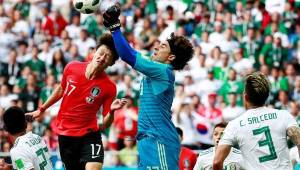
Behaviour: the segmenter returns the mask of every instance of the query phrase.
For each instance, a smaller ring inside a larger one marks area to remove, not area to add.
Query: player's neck
[[[248,103],[246,107],[247,110],[252,109],[261,108],[259,107],[264,107],[264,105],[260,106],[256,106]]]
[[[19,133],[12,135],[11,134],[12,138],[13,143],[15,143],[15,141],[17,138],[26,134],[26,131],[24,131]]]
[[[102,74],[103,70],[97,66],[98,67],[92,65],[94,64],[90,63],[89,63],[87,66],[85,74],[86,78],[90,80],[94,79],[100,75]]]

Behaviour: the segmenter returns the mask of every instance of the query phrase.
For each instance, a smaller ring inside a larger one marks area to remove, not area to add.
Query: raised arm
[[[149,77],[161,80],[169,80],[171,75],[167,70],[167,65],[153,61],[147,58],[141,56],[141,54],[132,48],[127,41],[120,30],[121,25],[120,23],[119,16],[121,11],[120,9],[120,5],[116,4],[107,9],[103,15],[104,20],[103,22],[104,26],[110,30],[113,36],[115,46],[118,53],[122,60],[124,61],[130,65],[135,69],[140,72]]]
[[[64,91],[66,87],[67,83],[66,77],[67,71],[69,68],[70,64],[69,64],[65,67],[61,83],[56,87],[55,88],[51,95],[44,104],[41,105],[38,110],[28,113],[26,113],[27,119],[27,120],[32,121],[34,121],[31,119],[34,119],[40,116],[51,106],[61,99],[63,96]]]
[[[42,115],[44,112],[46,110],[55,103],[62,98],[63,94],[63,90],[61,86],[62,85],[58,85],[54,90],[50,97],[49,97],[45,103],[40,106],[38,110],[28,113],[25,114],[30,117],[28,117],[30,120],[32,116],[33,119],[38,117]]]
[[[121,29],[118,29],[113,32],[112,33],[115,45],[116,48],[119,55],[123,61],[124,61],[133,67],[134,67],[135,63],[136,63],[137,51],[136,51],[130,46],[120,30]]]

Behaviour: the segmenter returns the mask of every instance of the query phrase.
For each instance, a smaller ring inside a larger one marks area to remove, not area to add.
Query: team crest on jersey
[[[90,92],[90,96],[86,97],[86,102],[90,104],[93,104],[94,100],[95,102],[95,97],[100,96],[98,95],[102,92],[101,91],[99,87],[93,87],[91,91]]]
[[[99,87],[93,87],[91,91],[91,96],[96,97],[99,95],[101,91]]]

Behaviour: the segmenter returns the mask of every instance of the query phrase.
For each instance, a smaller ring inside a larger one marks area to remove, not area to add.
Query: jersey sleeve
[[[33,160],[31,160],[30,155],[25,151],[27,150],[21,149],[13,149],[10,151],[10,155],[12,160],[13,168],[19,170],[27,170],[34,169]]]
[[[112,103],[116,96],[116,87],[114,84],[113,89],[107,89],[108,92],[109,90],[109,92],[104,100],[103,106],[103,110],[102,115],[105,116],[106,116],[109,111],[110,113],[110,108]]]
[[[236,135],[235,136],[236,128],[234,125],[234,122],[229,122],[229,123],[225,129],[222,137],[221,138],[221,139],[219,143],[219,145],[226,145],[235,146],[233,145],[237,144]]]
[[[170,79],[170,75],[172,75],[171,71],[166,64],[161,63],[151,60],[148,58],[143,56],[139,53],[137,53],[137,57],[136,62],[133,68],[138,71],[151,78],[158,80],[168,80]]]
[[[166,64],[161,63],[153,61],[148,58],[143,57],[142,55],[131,47],[126,40],[120,30],[117,30],[113,32],[113,37],[116,49],[121,59],[130,65],[135,69],[140,72],[149,77],[156,78],[168,78],[166,70],[167,66]]]

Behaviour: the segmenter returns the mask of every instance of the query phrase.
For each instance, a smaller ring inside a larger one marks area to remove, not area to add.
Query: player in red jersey
[[[104,127],[108,127],[112,123],[114,116],[114,111],[124,106],[127,101],[117,99],[113,101],[116,96],[116,85],[109,79],[104,70],[115,63],[118,58],[112,37],[109,33],[102,35],[98,44],[93,58],[91,62],[79,62],[75,61],[70,63],[65,67],[62,80],[60,86],[54,90],[54,91],[47,101],[36,111],[26,114],[30,117],[35,118],[41,116],[45,110],[62,98],[62,101],[56,122],[57,132],[59,135],[59,143],[61,158],[67,170],[80,170],[84,169],[89,170],[98,170],[102,168],[104,154],[102,142],[97,121],[97,113],[102,114],[104,118],[103,122]]]
[[[182,170],[193,170],[194,167],[196,163],[198,155],[192,150],[183,146],[181,146],[181,148],[179,160],[179,169]],[[177,132],[181,141],[182,141],[183,135],[183,131],[178,127],[176,127]]]

